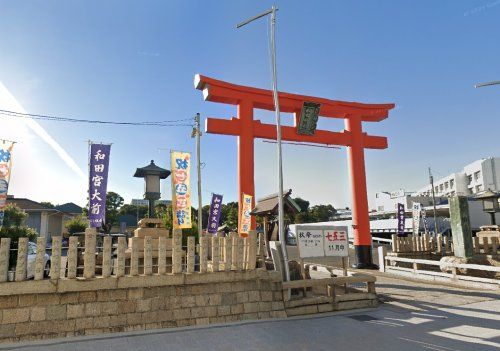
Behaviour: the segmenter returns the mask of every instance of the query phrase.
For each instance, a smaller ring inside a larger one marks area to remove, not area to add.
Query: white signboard
[[[348,242],[347,227],[336,227],[336,229],[330,229],[324,230],[324,248],[326,256],[347,257],[348,255]]]
[[[320,257],[324,256],[324,239],[323,230],[321,229],[304,228],[298,227],[297,230],[297,241],[301,257]]]
[[[390,198],[392,199],[400,197],[404,197],[405,195],[405,190],[403,189],[399,189],[401,190],[391,192],[390,194]]]
[[[299,249],[300,258],[313,257],[338,256],[336,257],[348,256],[348,240],[347,227],[343,226],[321,226],[301,225],[297,224],[295,227],[295,232],[297,239],[297,245]]]

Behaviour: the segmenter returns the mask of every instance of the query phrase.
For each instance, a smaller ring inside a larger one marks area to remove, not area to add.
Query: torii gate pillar
[[[366,177],[365,166],[361,119],[356,116],[351,116],[345,119],[345,129],[352,134],[351,145],[347,147],[347,151],[349,168],[351,190],[352,208],[352,226],[354,234],[354,239],[356,262],[356,268],[373,268],[372,249],[372,243],[370,229],[366,181]]]
[[[238,164],[238,214],[241,214],[243,206],[242,199],[242,194],[252,195],[252,210],[255,206],[255,195],[254,172],[254,142],[253,119],[253,105],[251,101],[244,100],[239,102],[237,110],[240,125],[238,139],[238,156],[237,160]],[[256,227],[256,220],[255,216],[251,216],[251,228],[253,231]],[[238,222],[238,228],[240,228],[240,219]],[[252,160],[252,162],[248,162],[248,160]]]
[[[354,232],[354,240],[356,261],[355,268],[375,268],[372,258],[371,240],[367,195],[364,152],[364,148],[381,149],[387,148],[387,141],[385,137],[369,135],[362,131],[362,122],[378,122],[386,118],[389,110],[393,108],[395,104],[367,104],[352,102],[330,100],[322,98],[279,92],[280,107],[282,112],[295,114],[295,127],[281,126],[282,140],[330,145],[347,146],[352,199],[352,225]],[[206,132],[211,133],[238,136],[238,182],[239,214],[242,207],[242,193],[252,195],[255,202],[254,167],[254,138],[276,140],[276,126],[262,123],[254,118],[254,108],[274,111],[273,93],[269,90],[237,85],[196,74],[194,87],[202,91],[205,100],[227,104],[236,105],[238,110],[237,118],[226,119],[206,118]],[[345,122],[345,130],[338,132],[317,129],[313,135],[298,134],[296,129],[304,102],[312,102],[321,104],[319,116],[333,118],[343,118]],[[256,228],[255,219],[252,217],[251,230]]]

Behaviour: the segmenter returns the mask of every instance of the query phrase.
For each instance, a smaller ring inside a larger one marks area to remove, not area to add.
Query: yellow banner
[[[171,163],[172,195],[173,229],[178,229],[191,228],[191,209],[190,186],[190,179],[191,157],[190,153],[175,151],[171,151]]]
[[[242,211],[240,215],[241,222],[240,227],[240,233],[243,234],[248,234],[250,230],[251,224],[251,217],[250,213],[252,209],[252,197],[251,195],[243,194],[243,205],[241,211]]]

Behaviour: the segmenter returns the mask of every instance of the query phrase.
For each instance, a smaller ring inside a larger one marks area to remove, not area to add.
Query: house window
[[[454,192],[456,191],[452,191],[450,194],[450,196],[455,196],[456,193]]]
[[[474,178],[477,182],[480,178],[481,176],[481,171],[478,171],[474,173]]]
[[[469,175],[468,178],[468,184],[469,186],[472,182],[472,175]]]
[[[476,192],[484,191],[483,190],[483,186],[481,185],[477,185],[476,188]]]
[[[445,182],[445,189],[448,189],[449,187],[449,182]]]
[[[435,186],[435,192],[438,192],[439,190],[438,186]]]
[[[443,192],[444,187],[443,184],[440,184],[439,188],[441,192],[442,190]]]
[[[454,185],[454,181],[452,178],[450,181],[450,189],[453,189]]]

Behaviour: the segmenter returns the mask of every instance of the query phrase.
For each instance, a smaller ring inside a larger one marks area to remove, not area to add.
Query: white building
[[[412,195],[412,192],[407,192],[403,189],[399,189],[401,190],[390,192],[379,192],[375,194],[375,208],[376,212],[380,213],[385,212],[393,212],[397,210],[397,204],[400,203],[404,204],[406,211],[412,208],[412,202],[421,203],[424,207],[428,206],[432,206],[432,197],[416,195]],[[436,196],[436,205],[447,203],[447,199],[444,197]]]
[[[478,193],[489,189],[493,191],[500,191],[500,157],[491,157],[484,159],[478,160],[465,166],[461,172],[454,173],[435,181],[434,182],[434,190],[436,196],[470,195]],[[431,196],[431,186],[427,185],[416,192],[415,195]]]

